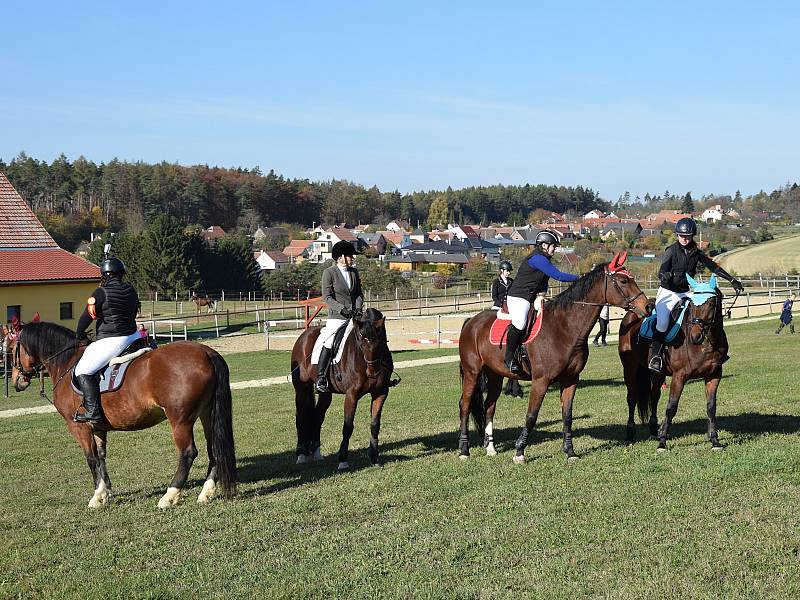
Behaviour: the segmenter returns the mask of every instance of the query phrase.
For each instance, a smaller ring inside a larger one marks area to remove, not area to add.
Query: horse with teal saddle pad
[[[716,404],[718,387],[722,377],[722,365],[728,358],[728,341],[723,327],[722,294],[717,288],[716,276],[712,275],[707,283],[701,283],[686,275],[692,294],[678,309],[676,323],[669,328],[667,338],[670,348],[665,354],[663,370],[658,373],[649,371],[647,365],[650,340],[655,322],[648,317],[644,320],[632,314],[627,314],[620,325],[619,352],[624,371],[629,411],[626,440],[633,441],[635,434],[634,412],[638,411],[641,420],[648,423],[651,439],[658,439],[658,451],[667,450],[666,439],[684,387],[689,380],[702,378],[705,382],[708,434],[712,449],[721,450],[724,446],[719,442],[716,421]],[[662,387],[667,376],[671,376],[668,401],[664,420],[659,427],[657,419],[657,409]],[[647,332],[644,327],[648,320],[652,321]]]

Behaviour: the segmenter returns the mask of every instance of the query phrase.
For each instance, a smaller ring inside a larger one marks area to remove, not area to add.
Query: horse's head
[[[609,264],[605,266],[606,283],[605,298],[606,302],[624,309],[633,311],[643,319],[652,312],[652,305],[647,297],[638,286],[633,275],[624,266],[627,256],[627,252],[616,253]]]
[[[721,312],[721,294],[717,287],[716,275],[712,275],[708,283],[700,283],[686,273],[692,296],[691,317],[690,321],[689,338],[692,344],[701,344],[711,328],[716,322],[717,314]]]
[[[24,391],[29,386],[31,379],[37,375],[38,369],[41,365],[39,358],[30,352],[22,340],[24,328],[20,322],[10,328],[3,326],[5,356],[11,356],[12,368],[11,380],[13,381],[14,389],[18,392]]]
[[[366,374],[368,378],[373,379],[378,376],[378,368],[380,360],[387,346],[387,340],[385,326],[385,319],[381,312],[373,308],[368,308],[362,318],[354,319],[356,339],[359,347],[367,364]]]

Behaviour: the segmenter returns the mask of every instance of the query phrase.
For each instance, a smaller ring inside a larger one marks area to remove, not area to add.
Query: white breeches
[[[682,299],[687,297],[691,298],[692,292],[677,293],[659,286],[656,298],[656,313],[657,317],[656,328],[659,332],[665,333],[669,326],[670,315],[672,310]]]
[[[74,374],[77,376],[82,375],[92,375],[96,373],[108,364],[111,359],[117,356],[126,348],[135,341],[141,338],[139,330],[127,336],[118,336],[101,339],[94,342],[89,345],[80,359],[75,368]]]
[[[508,312],[511,316],[512,325],[519,330],[526,330],[528,315],[530,311],[531,303],[523,298],[508,296],[507,301]],[[537,296],[534,301],[534,308],[538,311],[540,311],[544,300],[543,296]]]
[[[346,325],[348,321],[347,319],[340,319],[328,318],[325,325],[319,334],[323,341],[323,345],[325,348],[332,349],[332,347],[336,332],[342,327]]]

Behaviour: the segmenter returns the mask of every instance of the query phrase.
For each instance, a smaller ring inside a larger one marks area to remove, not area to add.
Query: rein
[[[76,343],[65,347],[39,362],[26,371],[22,366],[20,354],[20,348],[22,344],[20,332],[17,338],[12,363],[13,368],[17,369],[20,375],[30,380],[38,376],[40,383],[40,396],[52,404],[52,400],[47,396],[44,390],[44,376],[45,364],[50,362],[53,359],[70,350],[74,351],[80,346]],[[70,368],[65,369],[53,385],[53,394],[65,375],[74,369],[75,363]]]
[[[632,302],[636,300],[639,296],[643,296],[645,292],[641,291],[637,294],[627,298],[614,277],[614,272],[605,271],[605,275],[606,277],[604,285],[604,302],[600,303],[595,302],[577,301],[573,301],[574,304],[580,304],[590,306],[604,306],[609,303],[607,302],[608,280],[610,279],[615,289],[625,300],[625,304],[623,308],[627,311],[632,311]]]

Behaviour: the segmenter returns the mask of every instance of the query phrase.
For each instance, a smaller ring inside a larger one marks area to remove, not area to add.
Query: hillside
[[[793,269],[800,271],[800,234],[724,253],[716,258],[725,269],[740,275],[749,275],[759,273],[785,274]]]

